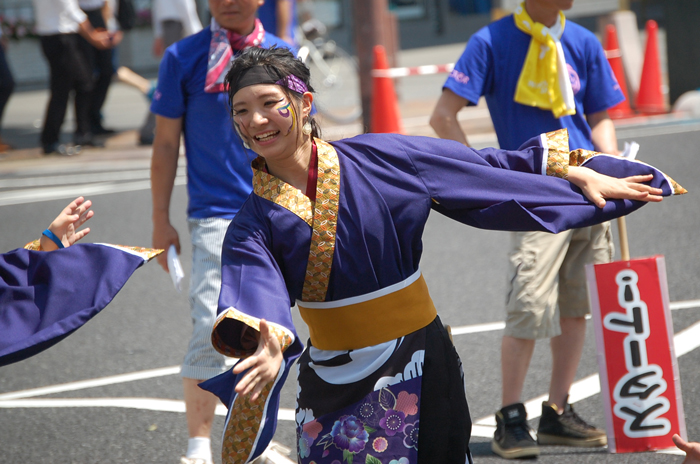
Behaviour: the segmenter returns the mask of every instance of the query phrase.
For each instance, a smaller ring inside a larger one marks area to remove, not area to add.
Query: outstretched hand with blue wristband
[[[48,228],[42,233],[40,244],[42,251],[52,251],[60,248],[64,248],[72,245],[90,232],[89,227],[78,231],[78,228],[94,215],[94,211],[90,210],[92,204],[90,200],[86,200],[82,197],[78,197],[61,211]]]

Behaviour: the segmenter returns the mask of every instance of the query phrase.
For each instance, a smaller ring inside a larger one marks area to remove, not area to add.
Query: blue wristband
[[[65,247],[60,239],[51,231],[47,228],[46,230],[42,232],[42,235],[46,236],[48,238],[57,245],[59,249],[65,248]]]

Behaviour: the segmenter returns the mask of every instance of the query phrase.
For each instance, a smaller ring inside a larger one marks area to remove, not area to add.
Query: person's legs
[[[113,55],[112,50],[96,50],[96,65],[98,72],[97,78],[95,82],[90,107],[90,116],[91,130],[93,134],[102,133],[109,133],[109,131],[102,126],[102,109],[104,105],[113,76],[114,70],[112,62]]]
[[[556,235],[530,232],[512,234],[512,244],[509,256],[509,289],[506,307],[506,328],[502,341],[501,353],[502,373],[502,407],[496,414],[497,429],[492,442],[492,450],[501,457],[508,458],[533,457],[539,455],[539,450],[530,432],[525,408],[521,401],[522,390],[534,348],[536,339],[552,337],[559,334],[557,303],[559,267],[566,253],[570,236],[568,232]]]
[[[585,270],[585,266],[590,263],[610,263],[614,256],[614,248],[609,223],[573,230],[567,253],[560,267],[559,276],[560,286],[558,300],[560,316],[561,335],[551,339],[553,366],[549,394],[549,402],[563,408],[580,361],[585,339],[586,326],[585,317],[589,313],[588,292]]]
[[[59,142],[60,130],[64,120],[69,97],[73,82],[71,70],[67,63],[65,49],[66,33],[48,36],[41,36],[40,40],[43,52],[48,62],[50,71],[50,97],[45,116],[41,137],[41,142],[45,152]]]
[[[92,96],[93,84],[92,70],[85,52],[81,47],[80,41],[84,40],[76,34],[71,34],[66,43],[65,51],[67,64],[71,69],[73,78],[72,87],[75,93],[75,114],[76,124],[74,136],[74,142],[78,144],[93,145],[89,116],[90,104]]]
[[[178,41],[184,38],[184,29],[181,21],[171,20],[162,21],[163,39],[163,46],[166,48]],[[142,145],[149,145],[153,143],[155,127],[155,115],[149,111],[146,118],[139,131],[139,143]]]
[[[191,439],[199,437],[209,438],[216,405],[218,401],[214,395],[199,388],[197,384],[222,372],[226,369],[223,355],[216,352],[211,343],[211,334],[216,317],[218,300],[221,283],[221,251],[224,237],[230,220],[213,218],[199,220],[190,219],[189,224],[193,249],[193,262],[190,287],[190,301],[193,326],[193,332],[183,364],[182,373],[189,437]],[[190,440],[186,458],[202,458],[211,461],[211,447],[204,450],[199,447],[193,447],[193,441]]]
[[[2,127],[2,119],[5,107],[15,87],[15,82],[5,56],[5,52],[2,46],[0,46],[0,130]],[[10,148],[8,145],[3,142],[0,136],[0,151],[5,151]]]
[[[93,87],[91,95],[89,112],[90,122],[90,129],[93,134],[106,132],[102,125],[102,118],[101,111],[105,101],[114,71],[112,60],[113,56],[112,50],[99,50],[85,41],[83,47],[89,59],[90,68],[93,74]],[[91,24],[95,28],[107,28],[101,10],[93,10],[91,11],[85,11]]]
[[[548,402],[543,403],[543,411],[538,430],[538,443],[543,444],[578,446],[602,446],[606,444],[605,432],[588,424],[577,415],[568,403],[568,394],[575,377],[585,341],[586,322],[585,315],[589,313],[585,268],[588,263],[606,263],[612,260],[614,252],[609,224],[605,224],[574,230],[567,255],[561,266],[559,299],[561,335],[551,339],[551,345],[553,363]]]
[[[502,339],[501,355],[502,385],[502,402],[501,407],[503,407],[521,402],[521,395],[525,379],[534,349],[535,345],[535,340],[518,338],[504,335]]]
[[[189,437],[209,437],[210,435],[215,409],[218,403],[218,399],[211,393],[202,389],[197,385],[204,380],[197,379],[183,378],[184,399],[187,406],[186,413]]]
[[[503,381],[502,407],[519,402],[536,339],[555,337],[560,334],[559,317],[557,304],[559,291],[559,270],[568,250],[571,237],[571,230],[556,235],[537,232],[513,233],[509,260],[509,289],[506,306],[506,327],[502,343],[502,361]]]
[[[551,338],[550,343],[552,355],[552,372],[549,391],[549,402],[556,405],[560,409],[564,407],[572,383],[575,377],[578,365],[580,361],[585,340],[586,322],[584,317],[560,317],[561,335]]]

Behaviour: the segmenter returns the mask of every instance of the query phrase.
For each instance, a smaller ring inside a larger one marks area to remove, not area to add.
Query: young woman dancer
[[[419,268],[422,246],[421,237],[431,209],[466,224],[486,229],[558,231],[605,221],[631,212],[648,201],[656,201],[680,188],[656,169],[645,164],[583,151],[570,156],[565,133],[544,134],[515,151],[488,149],[477,151],[453,141],[385,134],[367,134],[331,143],[321,140],[311,111],[313,98],[308,69],[287,50],[249,48],[236,57],[227,78],[234,125],[247,145],[260,156],[253,162],[253,192],[229,227],[224,243],[219,314],[211,341],[225,355],[243,358],[232,370],[201,385],[219,396],[229,408],[223,448],[223,462],[247,462],[260,455],[274,432],[281,386],[294,360],[299,356],[297,405],[298,457],[300,463],[471,463],[468,445],[471,427],[460,360],[436,311]],[[311,333],[306,350],[295,333],[290,308],[296,303]]]

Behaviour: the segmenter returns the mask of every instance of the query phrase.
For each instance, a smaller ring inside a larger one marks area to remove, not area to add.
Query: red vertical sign
[[[655,257],[587,266],[587,275],[597,346],[601,385],[605,405],[609,451],[615,453],[644,451],[674,447],[671,437],[675,432],[685,438],[686,434],[677,361],[675,354],[664,257]]]

